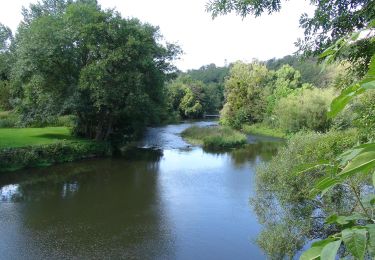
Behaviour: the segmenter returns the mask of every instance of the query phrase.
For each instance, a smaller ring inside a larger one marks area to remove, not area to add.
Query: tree
[[[25,120],[46,121],[58,115],[69,113],[76,115],[77,119],[74,134],[98,140],[121,140],[142,130],[145,125],[158,122],[164,117],[164,82],[167,74],[175,69],[170,62],[181,50],[173,44],[162,45],[159,40],[161,36],[157,27],[142,23],[136,19],[125,19],[113,10],[102,11],[95,1],[46,1],[36,6],[32,5],[25,23],[20,27],[16,40],[16,65],[13,70],[13,83],[19,90],[20,101],[18,107]]]
[[[169,100],[172,112],[177,110],[182,118],[201,118],[203,115],[209,108],[211,97],[207,95],[207,85],[200,81],[194,80],[189,76],[185,75],[181,75],[177,79],[170,82],[167,86]]]
[[[230,74],[225,83],[225,98],[226,102],[221,114],[223,123],[236,127],[240,127],[244,123],[254,123],[262,121],[266,108],[265,95],[265,90],[267,85],[271,79],[270,74],[265,65],[255,62],[248,64],[241,62],[236,62],[230,70]]]
[[[4,25],[0,23],[0,109],[8,110],[12,108],[12,106],[10,101],[11,97],[10,80],[10,73],[12,64],[12,60],[10,48],[13,38],[12,32],[9,28]]]

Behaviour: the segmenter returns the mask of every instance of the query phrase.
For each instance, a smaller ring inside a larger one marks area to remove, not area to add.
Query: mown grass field
[[[0,128],[0,148],[4,148],[21,147],[35,145],[49,144],[64,140],[72,140],[77,141],[83,139],[78,139],[71,136],[69,128],[65,127],[46,127],[44,128]]]

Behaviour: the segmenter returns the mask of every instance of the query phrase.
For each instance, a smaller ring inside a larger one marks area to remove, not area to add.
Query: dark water
[[[253,191],[254,168],[257,164],[270,158],[276,149],[275,140],[266,140],[255,137],[248,138],[252,142],[246,148],[225,152],[207,152],[198,147],[191,147],[177,135],[191,124],[181,124],[149,129],[139,147],[131,150],[123,158],[98,159],[0,175],[0,259],[181,259],[265,259],[264,255],[254,242],[260,227],[249,205],[249,199]],[[210,122],[198,122],[197,125],[210,125]]]

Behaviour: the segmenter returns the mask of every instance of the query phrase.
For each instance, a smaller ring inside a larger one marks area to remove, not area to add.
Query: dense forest
[[[270,161],[257,167],[256,194],[250,201],[263,228],[257,242],[271,259],[293,258],[305,245],[306,241],[316,241],[302,254],[301,259],[335,259],[336,255],[358,259],[375,257],[375,197],[374,193],[375,143],[375,2],[368,0],[355,1],[343,0],[311,1],[316,9],[312,18],[303,13],[299,21],[305,36],[297,41],[299,53],[281,58],[264,61],[255,60],[250,63],[238,61],[222,67],[211,64],[184,72],[178,71],[173,62],[182,52],[179,46],[163,41],[158,27],[133,19],[126,19],[114,10],[103,10],[95,0],[44,0],[22,10],[23,20],[14,35],[8,27],[0,24],[0,127],[69,126],[73,136],[121,145],[141,135],[147,126],[192,119],[202,118],[206,115],[220,115],[220,125],[247,133],[269,134],[286,138],[286,143]],[[212,0],[207,5],[207,11],[214,17],[232,12],[242,16],[278,12],[282,5],[281,0],[245,1],[229,0]]]

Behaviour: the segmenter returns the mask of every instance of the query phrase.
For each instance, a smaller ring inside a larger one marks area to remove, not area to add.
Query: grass
[[[242,131],[247,134],[255,134],[259,135],[270,136],[280,138],[285,138],[288,136],[286,132],[280,129],[275,128],[271,128],[263,124],[254,124],[250,125],[244,124],[242,127]]]
[[[47,127],[45,128],[0,128],[0,148],[5,148],[22,147],[34,145],[52,144],[63,140],[67,140],[78,141],[83,139],[78,139],[71,136],[69,128],[65,127]]]
[[[244,145],[247,141],[247,136],[237,131],[227,127],[202,127],[192,126],[181,133],[182,137],[186,139],[190,143],[198,145],[202,145],[207,148],[215,149],[222,148],[231,148],[238,147]]]

